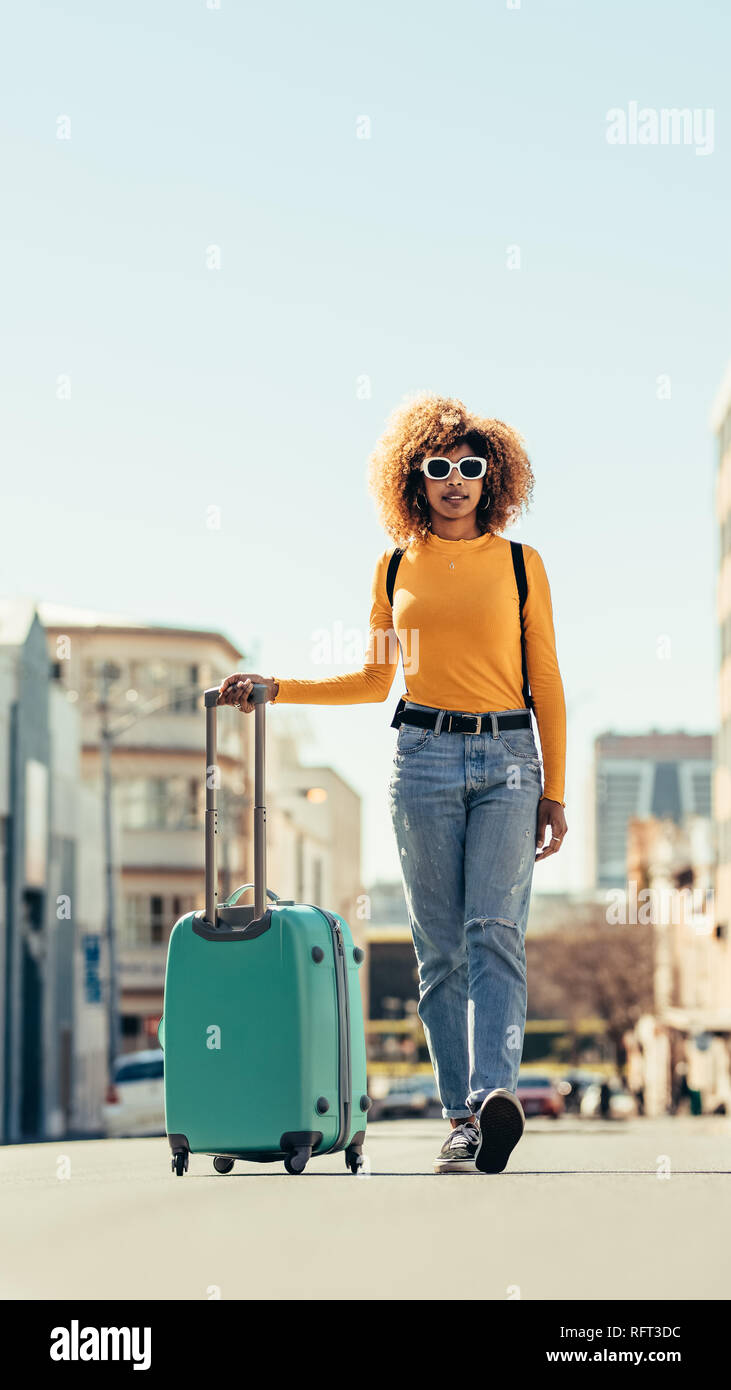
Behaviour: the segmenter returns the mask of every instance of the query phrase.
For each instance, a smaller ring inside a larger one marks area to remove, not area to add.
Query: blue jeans
[[[541,764],[531,727],[494,734],[484,730],[479,734],[439,732],[403,723],[399,728],[389,788],[389,800],[418,967],[419,1010],[446,1118],[466,1118],[477,1111],[487,1095],[496,1088],[516,1089],[522,1051],[527,1002],[525,936],[536,848],[537,805],[542,791]],[[426,707],[407,702],[406,709]]]

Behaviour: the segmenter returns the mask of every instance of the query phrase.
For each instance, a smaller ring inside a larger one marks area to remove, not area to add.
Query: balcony
[[[115,748],[129,747],[166,750],[171,749],[200,753],[202,760],[205,755],[205,721],[202,707],[200,711],[175,713],[167,710],[149,714],[115,737]],[[241,760],[242,755],[241,725],[234,720],[234,713],[240,719],[237,711],[224,710],[217,720],[217,743],[219,755]],[[84,742],[97,744],[100,739],[100,719],[95,713],[88,713],[84,725]],[[131,705],[128,712],[133,715],[135,706]]]
[[[203,874],[204,849],[203,825],[197,828],[179,829],[153,829],[123,830],[120,835],[121,862],[123,867],[159,868],[174,871],[178,869],[188,871],[195,870]]]
[[[162,944],[155,946],[120,948],[118,971],[120,989],[126,993],[130,993],[163,990],[164,985],[167,951],[167,946]]]

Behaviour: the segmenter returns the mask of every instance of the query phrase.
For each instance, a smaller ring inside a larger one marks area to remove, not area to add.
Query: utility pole
[[[115,874],[113,848],[111,748],[113,737],[109,722],[109,694],[111,683],[119,677],[120,669],[112,663],[107,662],[103,665],[101,677],[101,694],[99,703],[100,723],[100,744],[102,772],[106,901],[106,930],[108,969],[108,1077],[110,1084],[114,1076],[114,1064],[119,1052],[120,1027],[119,1022],[119,989],[117,961],[115,898]]]

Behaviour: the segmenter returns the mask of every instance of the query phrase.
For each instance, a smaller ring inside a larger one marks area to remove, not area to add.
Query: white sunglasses
[[[419,467],[431,481],[444,481],[449,477],[453,468],[457,468],[463,480],[475,480],[484,476],[486,472],[487,464],[486,459],[476,456],[467,456],[454,463],[443,457],[436,457],[426,458]]]

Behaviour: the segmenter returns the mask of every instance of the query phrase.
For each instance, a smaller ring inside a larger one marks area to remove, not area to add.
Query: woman
[[[534,863],[557,852],[567,832],[563,807],[566,733],[564,693],[557,662],[549,585],[539,553],[530,546],[513,547],[499,533],[516,519],[532,493],[533,474],[519,434],[500,421],[470,415],[460,401],[424,394],[396,410],[370,461],[370,482],[384,527],[403,552],[397,566],[392,546],[380,556],[372,582],[369,648],[362,671],[321,680],[301,680],[236,673],[223,680],[219,702],[252,712],[248,697],[252,683],[266,683],[271,703],[347,704],[386,700],[397,670],[399,642],[407,685],[392,722],[399,729],[388,796],[419,973],[419,1010],[450,1132],[433,1167],[437,1173],[502,1171],[524,1128],[524,1115],[516,1091],[526,1015],[525,933]],[[531,704],[536,713],[544,761],[545,786],[530,720]],[[518,583],[521,552],[527,589],[521,611]]]

